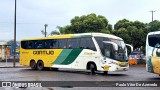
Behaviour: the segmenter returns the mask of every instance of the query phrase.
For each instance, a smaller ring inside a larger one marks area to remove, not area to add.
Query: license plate
[[[120,62],[117,64],[122,65],[126,65],[126,62]]]
[[[105,66],[102,68],[106,71],[110,70],[109,69],[109,66]]]

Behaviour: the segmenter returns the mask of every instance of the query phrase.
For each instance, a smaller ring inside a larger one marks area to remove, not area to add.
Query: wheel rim
[[[31,63],[31,68],[34,68],[35,66],[35,62],[33,60]]]
[[[43,62],[39,61],[41,62],[38,62],[38,69],[41,70],[43,69]]]
[[[41,70],[42,66],[42,63],[39,63],[39,67]]]
[[[95,72],[95,67],[92,63],[90,66],[91,73],[94,74]]]

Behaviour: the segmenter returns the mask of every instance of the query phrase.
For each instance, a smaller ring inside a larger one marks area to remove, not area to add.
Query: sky
[[[17,35],[16,37],[18,41],[19,41],[25,38],[31,38],[44,37],[44,35],[42,35],[41,30],[44,30],[44,24],[48,24],[47,31],[49,33],[54,30],[57,30],[56,26],[63,26],[70,25],[70,20],[76,16],[86,15],[92,13],[94,13],[98,15],[102,15],[106,17],[110,24],[114,25],[116,22],[125,18],[131,21],[135,21],[137,20],[142,22],[147,23],[151,22],[152,18],[151,17],[151,10],[155,10],[154,15],[154,20],[160,20],[160,0],[17,0]],[[14,39],[14,0],[0,0],[0,41],[4,40],[6,41]]]

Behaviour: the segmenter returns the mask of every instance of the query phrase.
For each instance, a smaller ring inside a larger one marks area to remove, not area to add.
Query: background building
[[[0,59],[1,61],[5,59],[5,58],[9,58],[11,55],[11,46],[6,44],[8,42],[4,41],[0,41]]]

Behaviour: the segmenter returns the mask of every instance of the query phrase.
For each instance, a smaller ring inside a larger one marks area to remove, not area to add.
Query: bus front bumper
[[[105,65],[101,67],[101,70],[104,71],[127,71],[129,69],[129,65],[125,67],[123,67],[116,65],[109,65],[111,66],[107,65]]]

